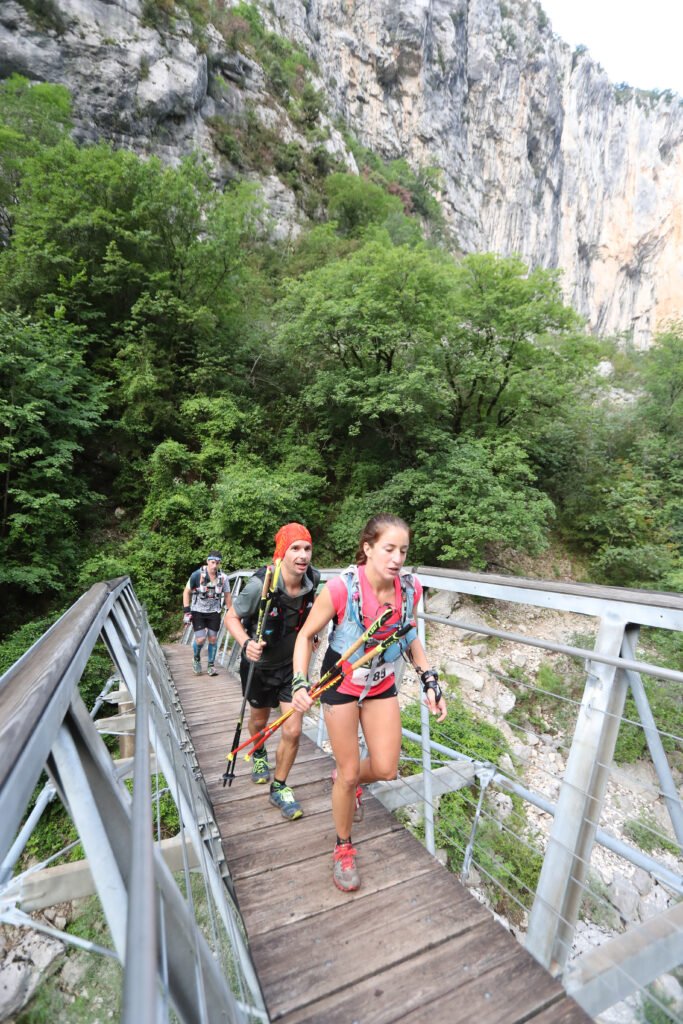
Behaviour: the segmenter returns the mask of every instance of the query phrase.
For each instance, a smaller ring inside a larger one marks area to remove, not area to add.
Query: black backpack
[[[270,645],[274,645],[280,642],[287,633],[293,630],[286,630],[284,609],[281,592],[277,589],[272,596],[269,612],[263,628],[263,639]],[[293,631],[298,632],[306,620],[314,602],[321,577],[320,572],[309,564],[306,571],[305,576],[312,584],[312,588],[305,594],[300,607],[298,619]],[[243,618],[242,622],[250,637],[253,637],[257,625],[258,611],[252,616]],[[268,567],[264,566],[254,572],[255,577],[263,581]]]

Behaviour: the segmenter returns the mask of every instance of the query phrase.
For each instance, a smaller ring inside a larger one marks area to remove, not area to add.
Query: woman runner
[[[373,662],[354,671],[352,676],[324,692],[321,697],[329,739],[337,766],[333,774],[332,811],[337,834],[333,858],[333,882],[343,892],[358,890],[360,882],[351,835],[352,821],[357,817],[362,785],[396,778],[401,744],[401,721],[395,677],[394,662],[405,651],[421,680],[430,710],[440,723],[447,716],[446,704],[438,683],[438,673],[428,666],[426,653],[414,627],[401,642],[388,649],[377,665]],[[335,623],[321,671],[322,675],[387,607],[394,612],[372,641],[379,642],[401,623],[414,623],[414,611],[423,589],[416,576],[402,573],[409,546],[410,532],[406,523],[397,516],[382,514],[371,518],[361,532],[355,564],[325,585],[300,631],[293,654],[293,706],[304,714],[312,704],[307,676],[314,636],[321,633],[330,622]],[[368,755],[361,760],[358,739],[358,722],[362,725]],[[364,653],[363,647],[351,659],[352,663]]]

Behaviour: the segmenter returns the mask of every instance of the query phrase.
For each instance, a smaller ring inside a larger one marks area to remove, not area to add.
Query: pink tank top
[[[368,581],[364,566],[358,565],[358,575],[361,592],[362,620],[365,627],[369,627],[377,618],[386,605],[380,605],[376,595]],[[341,623],[345,616],[348,599],[348,592],[345,580],[342,576],[329,580],[326,584],[334,606],[337,621]],[[395,674],[392,662],[379,667],[374,674],[378,677],[372,684],[366,696],[379,695],[395,684]],[[338,692],[359,697],[364,689],[368,670],[362,666],[351,678],[346,678],[338,688]],[[402,597],[400,581],[398,577],[394,581],[393,613],[386,626],[396,625],[400,622],[402,602]],[[417,577],[413,576],[416,607],[422,593],[422,586]]]

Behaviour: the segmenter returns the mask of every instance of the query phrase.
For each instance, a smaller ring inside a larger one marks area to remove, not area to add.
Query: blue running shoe
[[[290,786],[282,786],[275,788],[271,788],[270,795],[270,801],[274,806],[279,807],[284,818],[288,820],[294,820],[303,816],[303,810],[300,804],[296,800]]]
[[[252,782],[259,784],[267,783],[270,779],[270,768],[266,751],[264,750],[253,755],[251,775]]]

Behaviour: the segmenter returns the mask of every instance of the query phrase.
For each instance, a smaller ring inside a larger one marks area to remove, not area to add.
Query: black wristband
[[[438,704],[443,694],[438,682],[438,672],[433,669],[427,669],[422,673],[420,677],[425,695],[429,689],[433,689],[435,703]]]
[[[184,613],[188,613],[191,612],[191,606],[183,606],[183,611]]]

